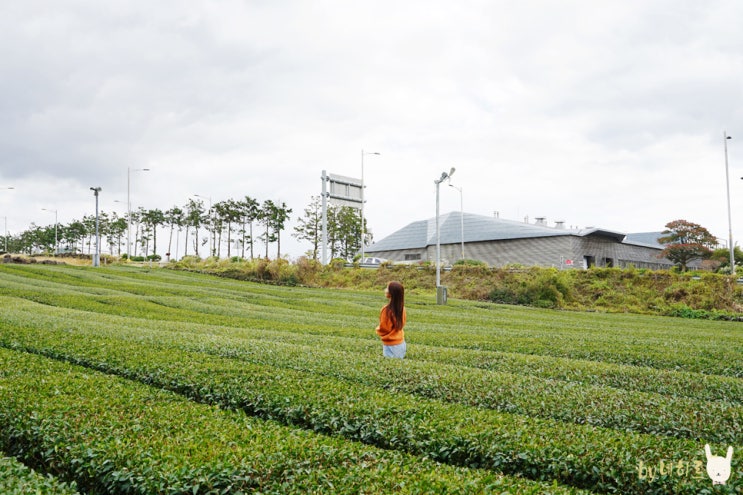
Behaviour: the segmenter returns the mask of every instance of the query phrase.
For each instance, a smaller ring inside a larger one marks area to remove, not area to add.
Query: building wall
[[[536,265],[541,266],[560,266],[562,260],[570,258],[573,254],[569,236],[550,237],[481,242],[465,244],[465,258],[481,260],[495,267],[513,264],[518,264],[528,266]],[[442,258],[453,262],[461,258],[461,244],[441,246]],[[430,250],[435,259],[435,245]]]
[[[562,236],[465,243],[464,254],[466,259],[481,260],[494,267],[516,264],[527,266],[542,266],[564,268],[582,268],[590,266],[603,267],[623,267],[633,266],[637,268],[668,269],[674,265],[665,258],[658,258],[661,249],[619,243],[613,238],[598,236],[569,236]],[[373,256],[379,257],[398,262],[412,262],[421,261],[436,262],[436,245],[423,248],[389,251],[374,251]],[[462,248],[461,243],[445,244],[440,245],[442,264],[451,265],[461,258]]]
[[[658,257],[661,252],[660,248],[653,248],[627,244],[619,243],[612,239],[598,236],[574,237],[576,244],[576,257],[580,263],[585,262],[585,266],[610,267],[616,267],[625,268],[631,266],[638,268],[661,269],[668,269],[674,265],[666,259]]]

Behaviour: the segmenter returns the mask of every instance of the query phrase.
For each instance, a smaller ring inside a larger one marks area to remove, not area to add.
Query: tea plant
[[[496,490],[527,494],[545,493],[566,494],[580,491],[499,476],[482,470],[445,466],[396,451],[386,451],[287,427],[209,406],[195,404],[176,395],[67,364],[24,353],[0,350],[0,366],[14,371],[0,381],[0,445],[23,461],[44,467],[60,475],[76,479],[79,486],[88,494],[160,493],[229,494],[252,493],[479,493]]]
[[[119,377],[122,381],[188,398],[193,406],[241,411],[259,422],[280,421],[290,431],[330,434],[343,446],[358,441],[396,453],[445,463],[455,470],[479,468],[457,479],[481,480],[494,475],[505,491],[545,489],[539,482],[560,483],[556,490],[588,489],[600,492],[643,493],[697,493],[712,486],[706,477],[668,476],[648,480],[645,467],[659,460],[700,457],[704,443],[740,448],[743,419],[743,336],[739,324],[630,315],[571,313],[452,300],[447,306],[436,306],[427,295],[408,294],[408,357],[402,362],[381,359],[381,347],[373,330],[383,299],[382,293],[268,286],[181,272],[124,268],[86,269],[54,266],[0,267],[0,345],[18,354],[25,351]],[[739,490],[743,472],[735,460],[727,490]],[[513,476],[534,479],[534,485],[515,486]],[[162,412],[161,424],[181,421]],[[105,398],[103,383],[89,393]],[[308,479],[326,474],[309,467]],[[7,417],[23,416],[22,409],[8,410]],[[6,368],[1,368],[0,380],[10,376]]]
[[[0,492],[4,495],[78,495],[74,483],[70,484],[59,480],[51,476],[44,476],[32,470],[12,457],[4,457],[0,455]]]

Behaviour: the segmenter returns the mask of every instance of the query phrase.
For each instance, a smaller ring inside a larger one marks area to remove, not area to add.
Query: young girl
[[[403,329],[406,322],[406,312],[404,306],[404,288],[399,282],[393,281],[389,282],[385,290],[385,296],[389,299],[389,303],[383,307],[380,313],[380,322],[376,330],[382,341],[383,345],[383,355],[386,357],[397,358],[404,358],[406,351],[406,346]]]

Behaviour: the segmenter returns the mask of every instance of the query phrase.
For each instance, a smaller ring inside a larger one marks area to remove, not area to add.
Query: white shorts
[[[397,358],[401,359],[405,357],[406,351],[406,342],[402,342],[401,344],[391,346],[383,345],[383,353],[384,357]]]

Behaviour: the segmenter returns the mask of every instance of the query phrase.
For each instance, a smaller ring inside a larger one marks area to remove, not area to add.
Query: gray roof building
[[[634,266],[640,268],[670,268],[674,263],[658,256],[664,247],[656,242],[661,233],[624,234],[620,232],[598,228],[573,229],[565,227],[561,221],[550,227],[543,218],[538,218],[536,223],[519,222],[469,213],[452,212],[439,216],[441,260],[448,265],[461,258],[482,260],[492,266],[502,266],[511,264],[567,267],[608,266]],[[415,221],[366,248],[365,252],[370,255],[394,261],[436,261],[436,219],[432,219]]]

